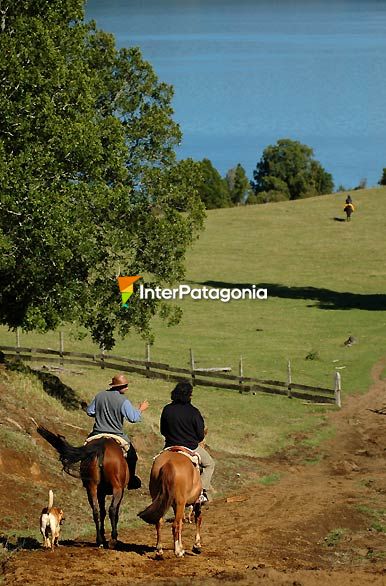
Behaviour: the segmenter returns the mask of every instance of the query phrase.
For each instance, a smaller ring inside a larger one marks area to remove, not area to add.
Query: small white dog
[[[58,543],[60,531],[60,526],[65,518],[63,510],[57,507],[53,507],[53,492],[50,488],[49,492],[48,507],[43,508],[40,518],[40,528],[43,538],[43,544],[45,548],[50,548],[53,552],[55,544],[58,547]]]

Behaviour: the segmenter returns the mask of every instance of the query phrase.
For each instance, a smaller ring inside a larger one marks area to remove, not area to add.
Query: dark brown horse
[[[54,434],[43,427],[38,427],[37,431],[59,452],[61,461],[66,472],[70,472],[72,466],[80,461],[80,477],[87,492],[88,500],[92,509],[96,530],[96,542],[98,546],[114,548],[117,541],[117,529],[119,514],[119,509],[129,478],[128,466],[121,447],[114,439],[105,438],[92,441],[81,447],[70,446],[63,436]],[[111,524],[111,538],[109,542],[106,541],[104,524],[106,515],[105,501],[106,495],[112,495],[112,500],[109,509],[109,516]]]
[[[185,455],[179,452],[163,451],[154,461],[151,471],[149,489],[153,502],[138,516],[148,523],[156,525],[157,535],[156,553],[158,557],[162,557],[163,551],[161,540],[161,529],[164,515],[171,505],[175,516],[172,527],[174,546],[174,552],[177,557],[182,557],[185,552],[182,545],[182,529],[185,505],[193,505],[195,515],[196,529],[195,542],[192,552],[201,553],[200,529],[202,521],[201,506],[197,501],[202,489],[199,468]]]

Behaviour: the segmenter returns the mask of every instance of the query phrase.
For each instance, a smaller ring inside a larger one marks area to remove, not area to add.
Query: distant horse
[[[171,505],[175,516],[172,527],[172,532],[174,544],[174,552],[177,557],[183,557],[185,552],[182,545],[182,529],[185,505],[193,505],[194,509],[196,528],[195,542],[193,548],[193,553],[201,553],[200,529],[202,521],[201,504],[197,502],[202,490],[199,467],[194,465],[190,459],[183,453],[165,450],[155,459],[151,470],[149,488],[153,501],[146,509],[137,515],[146,522],[156,525],[157,535],[156,553],[158,557],[163,557],[163,547],[161,541],[161,529],[163,522],[163,517]]]
[[[106,438],[94,440],[83,446],[79,447],[72,446],[65,440],[64,436],[54,434],[43,427],[38,427],[37,431],[43,437],[58,451],[64,469],[67,473],[75,463],[80,462],[80,476],[87,493],[89,503],[92,509],[96,532],[96,541],[97,545],[111,548],[115,547],[118,535],[117,530],[120,506],[129,478],[128,466],[121,447],[114,439]],[[111,524],[111,538],[109,542],[106,541],[104,524],[106,515],[105,499],[108,494],[113,496],[109,510],[109,516]]]
[[[344,208],[344,210],[346,213],[346,217],[347,221],[350,221],[351,219],[352,212],[354,211],[354,207],[352,203],[347,203],[347,199],[346,202],[346,204]]]

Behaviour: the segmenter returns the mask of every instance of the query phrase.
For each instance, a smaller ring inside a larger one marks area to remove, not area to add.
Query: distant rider
[[[346,214],[346,220],[349,221],[351,220],[351,215],[355,208],[352,202],[347,203],[347,199],[346,201],[346,204],[344,208],[344,210]],[[350,198],[346,198],[348,199]]]
[[[99,392],[92,401],[86,408],[86,411],[89,416],[95,418],[95,421],[92,432],[88,436],[89,438],[101,434],[114,434],[126,440],[129,445],[129,449],[126,456],[130,474],[129,480],[128,489],[136,489],[141,487],[141,480],[135,473],[138,458],[134,447],[127,436],[123,431],[123,424],[125,419],[131,423],[140,422],[142,413],[148,408],[149,404],[147,400],[140,403],[138,409],[135,409],[131,403],[124,395],[128,387],[128,381],[124,374],[118,374],[113,377],[112,381],[109,385],[109,389]]]

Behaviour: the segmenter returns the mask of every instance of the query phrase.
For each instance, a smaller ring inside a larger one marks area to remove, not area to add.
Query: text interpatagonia
[[[267,289],[259,288],[254,284],[249,288],[213,288],[207,287],[193,288],[186,284],[181,284],[175,288],[162,288],[158,286],[154,288],[146,287],[141,284],[139,288],[139,295],[141,300],[171,300],[182,299],[189,297],[193,300],[219,300],[226,303],[232,300],[243,300],[247,299],[258,300],[266,300],[268,297]]]

